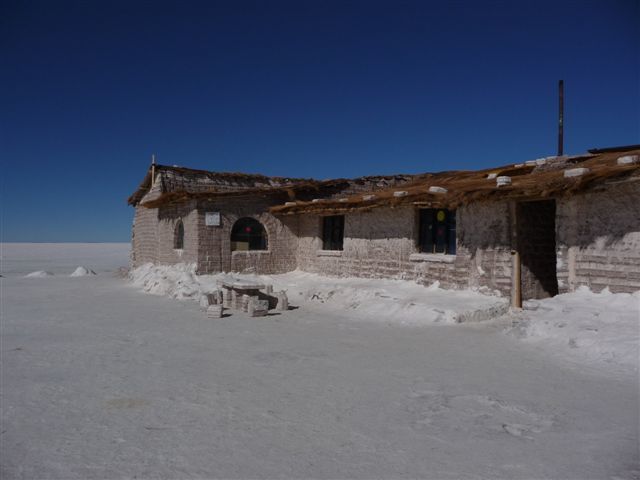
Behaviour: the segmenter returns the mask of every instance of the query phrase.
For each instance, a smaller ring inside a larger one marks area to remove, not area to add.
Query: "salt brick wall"
[[[463,288],[474,287],[484,287],[507,294],[511,291],[512,262],[510,238],[510,214],[508,201],[502,202],[480,202],[461,207],[457,211],[457,243],[456,268],[458,273],[457,284]]]
[[[355,212],[345,215],[344,238],[344,251],[322,252],[321,227],[322,217],[317,215],[300,215],[299,220],[298,268],[305,271],[326,275],[341,276],[386,277],[399,277],[410,269],[409,255],[416,251],[412,239],[413,223],[412,208],[381,208],[368,212]]]
[[[194,200],[184,205],[163,207],[158,209],[158,263],[163,264],[188,263],[197,263],[199,252],[199,240],[198,215],[195,209],[196,204]],[[182,221],[184,229],[184,236],[183,249],[177,251],[174,247],[175,243],[175,232],[179,221]]]
[[[135,210],[132,231],[132,239],[131,262],[134,268],[149,262],[154,263],[158,263],[159,259],[158,254],[158,209],[150,209],[136,205]],[[160,194],[160,188],[157,183],[142,199],[141,202],[147,201],[157,198]]]
[[[283,203],[283,199],[270,199],[258,197],[228,197],[209,202],[203,201],[198,205],[197,216],[197,225],[199,236],[198,273],[210,273],[222,271],[255,272],[266,274],[275,274],[295,270],[298,239],[294,232],[296,221],[292,217],[277,218],[267,211],[270,206]],[[267,233],[268,247],[267,251],[241,251],[231,252],[230,237],[233,224],[239,219],[245,217],[255,218],[264,226]],[[221,226],[205,226],[205,215],[207,211],[221,211]]]
[[[508,223],[508,208],[506,203],[488,203],[459,208],[457,212],[458,230],[458,251],[456,256],[447,258],[443,261],[417,261],[409,259],[411,255],[418,253],[417,240],[417,210],[411,206],[392,208],[380,208],[365,212],[355,212],[345,215],[344,250],[340,252],[322,252],[321,229],[321,217],[317,215],[300,215],[298,221],[298,269],[324,275],[411,279],[428,285],[438,280],[444,288],[463,288],[473,286],[485,286],[505,292],[510,291],[511,262]]]
[[[634,182],[608,186],[606,190],[592,192],[557,200],[556,209],[557,214],[556,223],[557,268],[560,293],[575,290],[578,286],[585,285],[598,292],[607,286],[612,292],[631,292],[640,290],[640,183]]]
[[[149,262],[157,264],[196,263],[198,258],[198,242],[197,215],[193,209],[195,204],[191,203],[178,207],[146,208],[138,205],[135,209],[132,238],[132,251],[131,258],[133,268]],[[180,251],[174,249],[174,239],[175,229],[179,220],[183,222],[185,234],[184,239],[184,249]],[[154,186],[142,199],[140,203],[155,199],[161,194],[160,179],[160,174],[158,174]]]

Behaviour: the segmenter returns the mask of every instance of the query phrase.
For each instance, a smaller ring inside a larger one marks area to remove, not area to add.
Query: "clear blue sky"
[[[159,162],[206,169],[320,178],[477,168],[547,156],[556,152],[557,80],[565,79],[565,153],[579,153],[593,147],[640,143],[640,1],[399,1],[206,1],[0,1],[0,134],[2,241],[129,241],[132,213],[125,200],[143,178],[153,151]]]

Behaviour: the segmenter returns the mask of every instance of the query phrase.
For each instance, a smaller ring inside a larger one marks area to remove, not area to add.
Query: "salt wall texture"
[[[344,251],[323,251],[321,237],[321,216],[301,215],[298,220],[299,236],[297,265],[302,270],[326,275],[410,279],[429,285],[437,280],[446,288],[464,288],[472,286],[484,286],[506,292],[510,291],[511,261],[509,242],[509,230],[508,203],[481,203],[457,209],[458,247],[457,256],[420,254],[417,247],[417,210],[413,207],[381,208],[365,212],[355,212],[345,215]]]
[[[177,207],[165,207],[158,209],[152,209],[136,206],[133,225],[132,242],[132,265],[136,267],[148,262],[161,264],[190,263],[198,262],[198,242],[197,215],[194,201]],[[185,232],[184,241],[184,248],[180,250],[174,249],[174,241],[177,222],[182,220]],[[158,174],[153,188],[142,198],[141,203],[157,198],[161,192],[160,186],[161,176]]]
[[[159,263],[158,248],[158,209],[148,209],[137,205],[135,209],[132,231],[132,243],[131,258],[132,266],[136,267],[148,262]],[[142,202],[154,199],[160,195],[160,188],[157,184],[143,197]]]
[[[596,292],[608,286],[612,292],[632,292],[640,289],[640,185],[636,182],[607,186],[606,190],[579,195],[558,200],[556,208],[557,273],[560,293],[571,291],[581,285],[586,285]]]
[[[149,262],[160,264],[191,263],[197,264],[197,272],[203,274],[224,271],[253,272],[268,274],[282,273],[296,269],[296,259],[297,239],[286,219],[278,219],[266,211],[272,203],[266,200],[239,197],[230,199],[221,199],[211,203],[193,201],[184,205],[149,209],[137,206],[134,221],[134,232],[132,242],[132,263],[134,267]],[[242,217],[253,217],[265,227],[268,239],[268,249],[264,251],[241,251],[231,252],[230,236],[233,224]],[[184,248],[179,250],[174,249],[174,235],[179,221],[183,221],[184,231]],[[209,211],[221,212],[221,226],[206,226],[205,221],[205,214]],[[154,198],[151,191],[143,200]]]
[[[220,198],[212,202],[203,202],[197,206],[197,222],[199,253],[197,262],[199,273],[210,273],[222,271],[250,272],[268,274],[282,273],[296,269],[296,253],[298,242],[295,232],[295,220],[289,217],[277,218],[267,212],[270,206],[282,203],[282,199],[278,200],[256,197],[236,197],[234,198]],[[237,220],[244,217],[252,217],[259,221],[266,229],[269,248],[265,251],[231,251],[230,239],[232,226]],[[221,226],[205,226],[205,214],[208,210],[221,212]]]

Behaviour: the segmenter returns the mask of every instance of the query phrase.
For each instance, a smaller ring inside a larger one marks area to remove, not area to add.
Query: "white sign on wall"
[[[221,225],[221,221],[220,212],[206,212],[205,215],[205,225],[208,226],[219,226]]]

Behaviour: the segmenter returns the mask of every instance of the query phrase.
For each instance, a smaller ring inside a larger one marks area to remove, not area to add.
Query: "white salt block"
[[[348,198],[340,198],[338,201],[343,203],[348,201]]]
[[[246,294],[243,294],[241,298],[241,307],[242,311],[247,312],[250,299],[250,296]]]
[[[376,196],[372,194],[370,195],[364,195],[361,200],[368,201],[375,199]]]
[[[406,191],[395,191],[393,194],[394,197],[403,197],[408,195],[408,192]]]
[[[523,167],[526,164],[522,163],[518,163],[520,164],[514,164],[514,167],[517,168]]]
[[[212,305],[207,308],[207,317],[210,318],[221,318],[222,316],[223,310],[223,306],[221,305]]]
[[[238,294],[235,290],[231,290],[231,307],[238,310],[242,309],[242,296]]]
[[[617,164],[620,165],[626,165],[638,163],[640,160],[640,156],[638,155],[625,155],[627,156],[622,156],[617,159]]]
[[[226,308],[231,308],[232,304],[232,300],[231,291],[227,289],[222,290],[223,302],[223,306]]]
[[[488,174],[486,178],[490,180],[495,179],[497,177],[497,173],[491,173],[489,174]]]
[[[280,311],[287,311],[288,309],[288,299],[285,291],[281,291],[276,294],[277,302],[277,304],[276,309]]]
[[[319,199],[315,198],[317,199],[312,199],[312,203],[317,203],[321,201],[321,199]]]
[[[446,188],[437,186],[432,186],[427,190],[431,193],[438,194],[443,194],[448,192],[448,190]]]
[[[498,187],[511,185],[512,182],[511,177],[507,176],[498,176],[496,179],[496,183]]]
[[[209,296],[205,294],[204,294],[200,296],[199,303],[200,307],[205,309],[209,307],[210,305],[209,300]]]
[[[288,206],[295,206],[296,204],[296,202],[285,202],[285,204],[283,205]]]
[[[586,174],[590,171],[589,168],[582,167],[578,168],[568,169],[564,171],[564,177],[567,178],[576,177],[581,176]]]
[[[253,317],[263,316],[267,315],[268,311],[268,300],[259,300],[255,296],[249,304],[248,311],[249,315]]]

